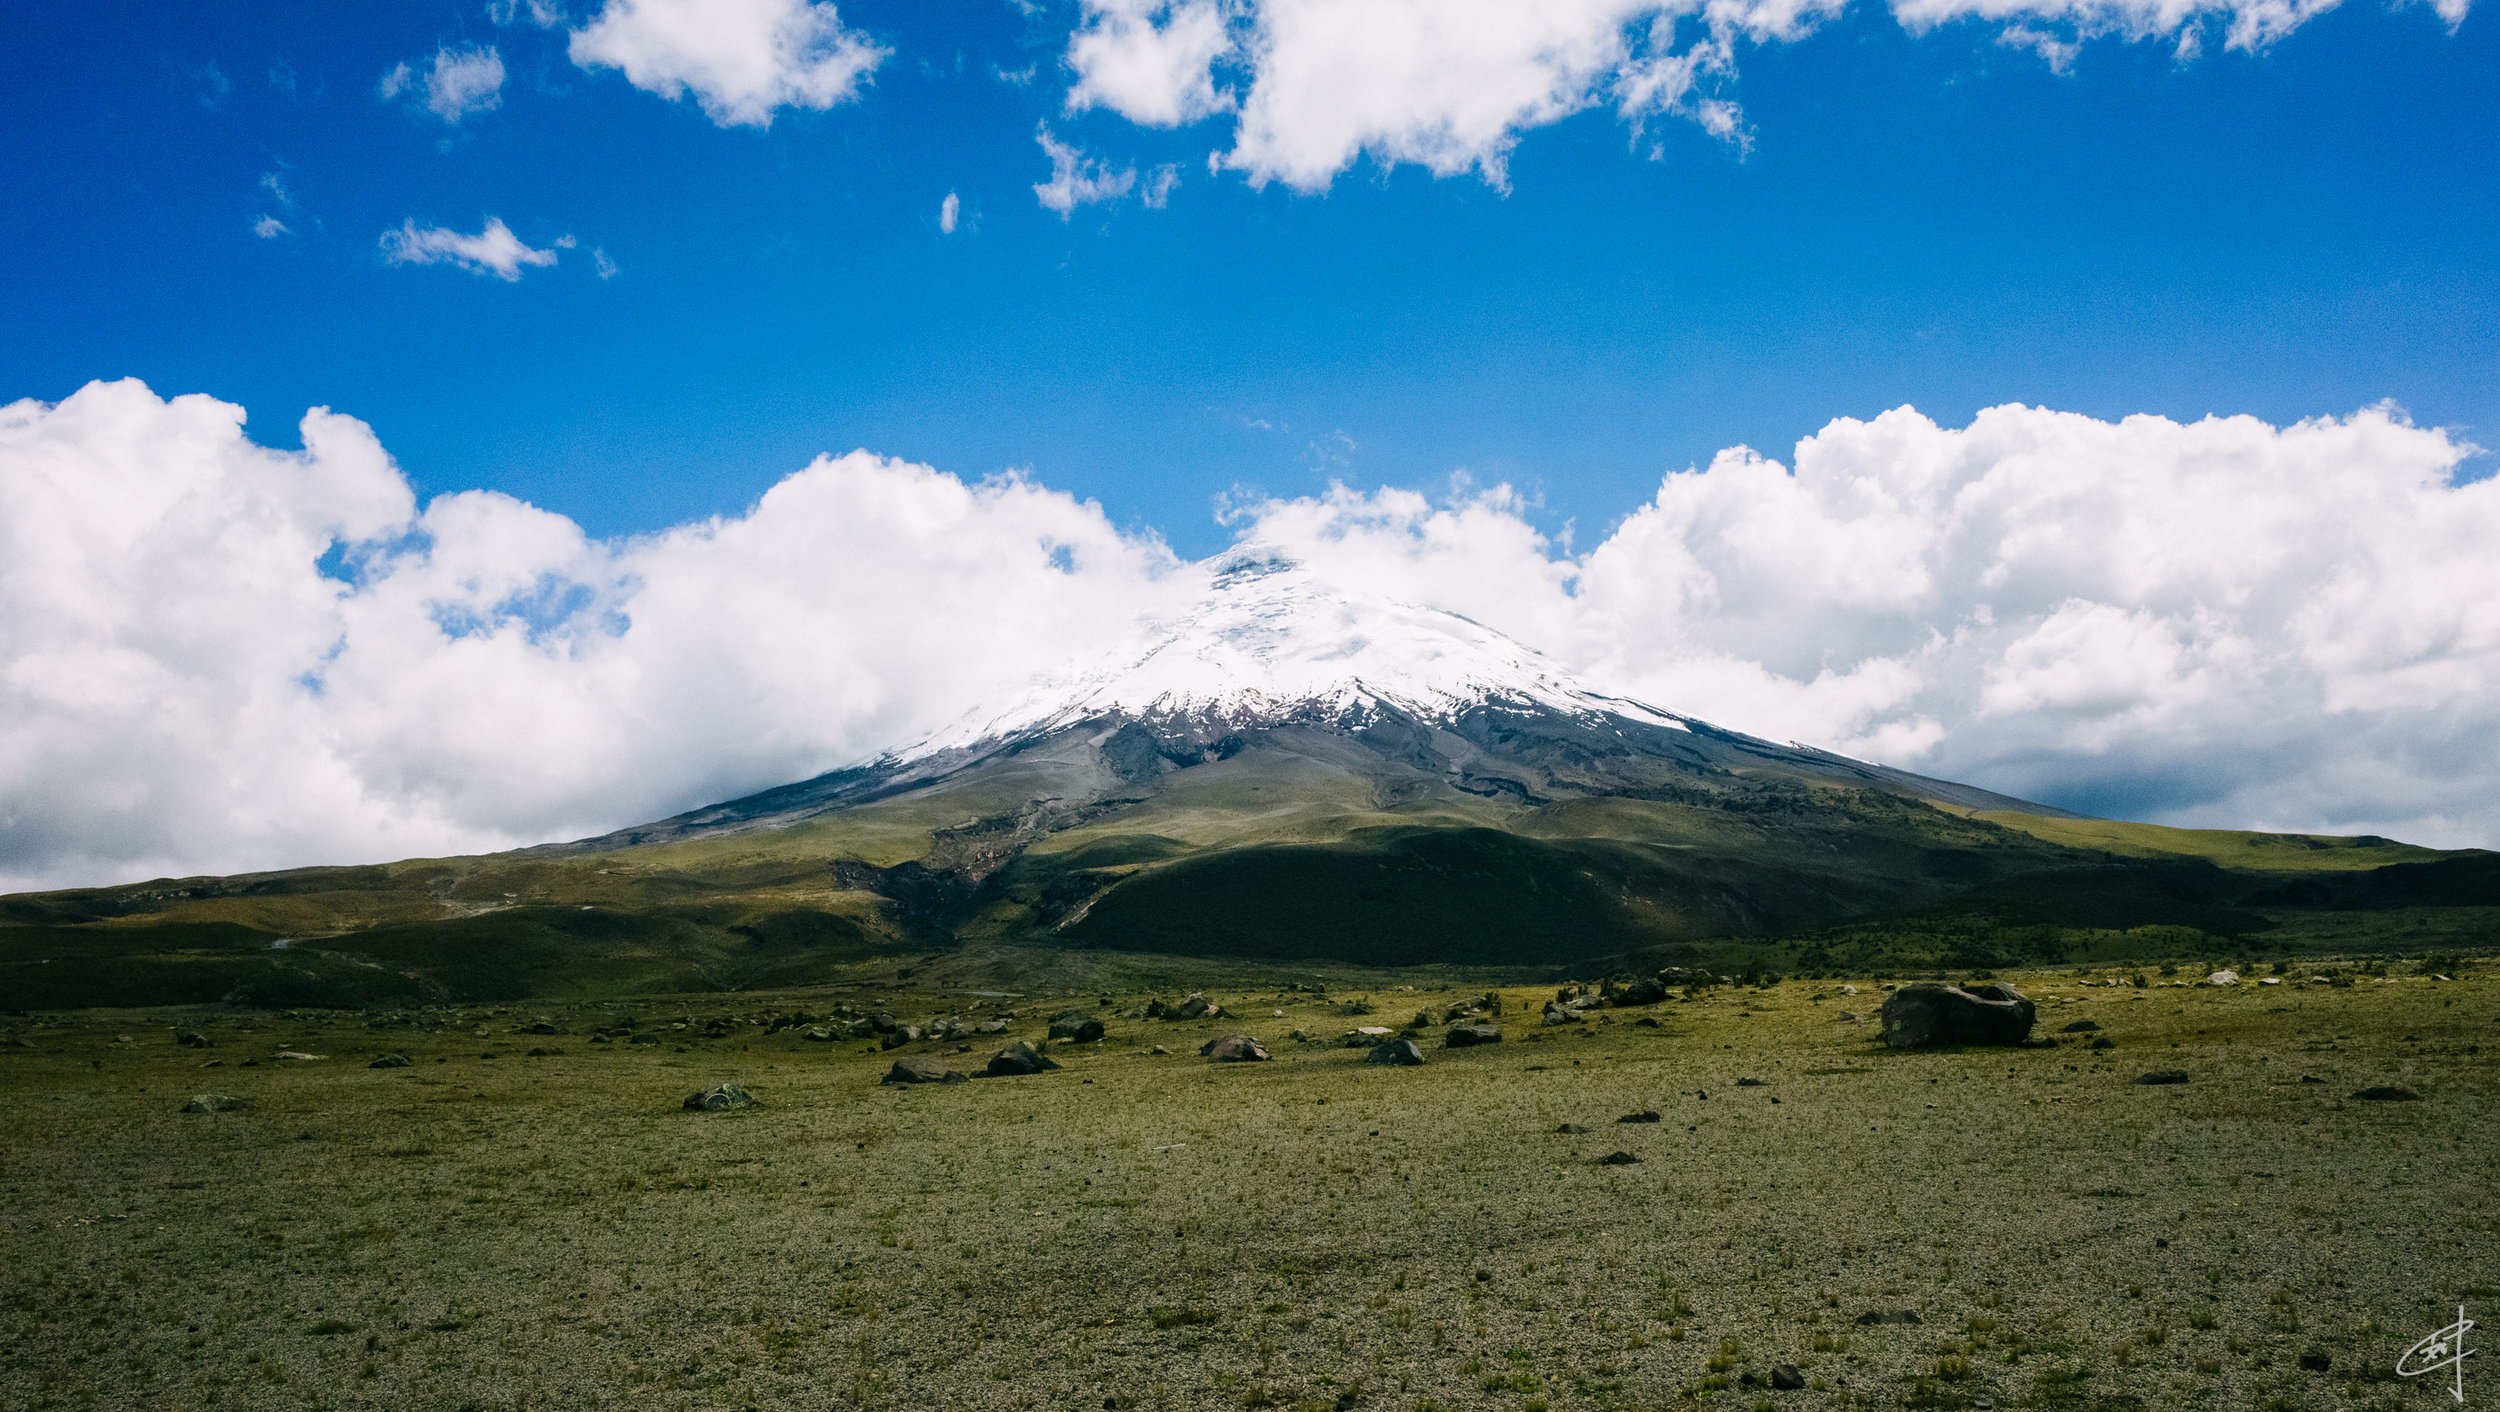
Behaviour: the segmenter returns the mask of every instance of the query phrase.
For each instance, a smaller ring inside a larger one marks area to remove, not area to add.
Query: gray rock
[[[218,1094],[200,1094],[191,1099],[181,1111],[185,1113],[200,1114],[231,1112],[247,1109],[250,1105],[246,1100]]]
[[[391,1069],[412,1067],[412,1060],[407,1056],[396,1052],[380,1054],[367,1067],[374,1069]]]
[[[194,1031],[177,1033],[175,1043],[180,1046],[199,1048],[211,1047],[212,1043],[204,1034]]]
[[[1548,1002],[1542,1013],[1542,1022],[1548,1026],[1556,1026],[1579,1023],[1583,1017],[1580,1011],[1557,1002]]]
[[[806,1028],[802,1033],[802,1039],[812,1042],[832,1042],[838,1037],[833,1030],[825,1026],[815,1025]]]
[[[1008,1027],[1006,1023],[1001,1020],[993,1019],[981,1022],[973,1027],[973,1032],[978,1034],[991,1035],[1005,1033]]]
[[[1501,1042],[1503,1037],[1501,1029],[1494,1024],[1478,1021],[1450,1025],[1445,1032],[1445,1047],[1467,1047]]]
[[[983,1076],[993,1077],[1029,1075],[1062,1068],[1060,1064],[1025,1041],[1017,1041],[1010,1044],[990,1060],[983,1070]]]
[[[1247,1034],[1237,1033],[1216,1037],[1203,1046],[1200,1052],[1212,1062],[1247,1062],[1268,1060],[1271,1056],[1255,1038]]]
[[[881,1082],[885,1084],[923,1084],[928,1083],[949,1084],[967,1082],[968,1076],[947,1066],[939,1059],[927,1056],[907,1056],[897,1060]]]
[[[1619,1124],[1646,1124],[1662,1122],[1662,1116],[1657,1110],[1643,1110],[1621,1116],[1615,1121]]]
[[[1610,1153],[1600,1160],[1601,1165],[1617,1166],[1637,1164],[1642,1160],[1635,1155],[1619,1150]]]
[[[1377,1065],[1422,1065],[1425,1061],[1421,1048],[1412,1040],[1400,1038],[1386,1041],[1372,1046],[1364,1062]]]
[[[712,1112],[760,1106],[759,1101],[739,1084],[734,1081],[724,1080],[711,1088],[689,1095],[684,1101],[683,1106],[686,1110]]]
[[[2036,1016],[2036,1006],[2012,986],[2000,983],[1969,988],[1929,982],[1901,986],[1886,999],[1881,1012],[1884,1043],[1893,1047],[1919,1047],[1944,1043],[2014,1045],[2027,1040]]]
[[[2188,1082],[2190,1077],[2186,1071],[2180,1070],[2148,1071],[2138,1076],[2134,1081],[2137,1085],[2161,1085],[2184,1084]]]
[[[897,1025],[880,1040],[880,1047],[889,1050],[919,1040],[923,1033],[917,1025]]]
[[[1203,993],[1193,992],[1176,1006],[1171,1008],[1169,1013],[1181,1019],[1216,1018],[1222,1017],[1225,1013],[1221,1005],[1213,1001]]]
[[[1564,1135],[1584,1135],[1590,1133],[1592,1129],[1579,1125],[1565,1122],[1555,1129],[1556,1133]]]
[[[2060,1033],[2085,1033],[2097,1031],[2103,1028],[2098,1021],[2086,1018],[2074,1021],[2063,1027]]]
[[[1904,1324],[1916,1325],[1924,1322],[1914,1311],[1906,1310],[1891,1314],[1871,1310],[1861,1314],[1854,1322],[1861,1325]]]
[[[1802,1371],[1792,1364],[1775,1365],[1770,1375],[1770,1386],[1776,1390],[1801,1390],[1807,1385]]]
[[[1068,1011],[1054,1018],[1049,1025],[1049,1038],[1056,1040],[1072,1040],[1078,1042],[1092,1042],[1102,1040],[1106,1028],[1100,1019],[1080,1011]]]
[[[1766,1081],[1748,1077],[1741,1077],[1737,1082],[1737,1087],[1757,1087],[1766,1086]]]

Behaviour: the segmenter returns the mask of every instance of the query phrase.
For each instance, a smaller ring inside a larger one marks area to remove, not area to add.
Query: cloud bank
[[[1840,0],[1444,0],[1086,0],[1065,51],[1071,111],[1102,107],[1146,127],[1174,127],[1233,113],[1231,143],[1211,163],[1305,191],[1321,190],[1366,156],[1385,167],[1413,162],[1443,176],[1473,171],[1504,186],[1508,155],[1521,134],[1593,107],[1611,107],[1636,130],[1654,116],[1684,116],[1720,137],[1741,141],[1746,130],[1732,93],[1740,47],[1803,39],[1846,8]],[[2167,42],[2188,59],[2213,40],[2234,49],[2259,50],[2334,7],[2338,0],[1889,0],[1896,21],[1916,35],[1959,22],[1994,28],[2001,43],[2035,50],[2062,71],[2089,39]],[[2472,0],[2432,0],[2453,31]]]
[[[418,502],[364,424],[320,408],[303,418],[301,453],[255,445],[237,406],[121,381],[0,411],[0,887],[24,887],[479,850],[591,833],[790,780],[907,743],[1044,672],[1108,651],[1188,591],[1198,570],[1071,496],[1013,477],[977,483],[863,452],[817,459],[741,513],[630,540],[594,541],[566,518],[481,490]],[[2380,832],[2434,844],[2500,841],[2500,481],[2456,482],[2470,447],[2380,409],[2278,429],[2249,419],[2106,421],[2009,405],[1950,429],[1908,410],[1834,423],[1796,448],[1794,471],[1739,449],[1662,481],[1656,497],[1584,552],[1550,543],[1510,491],[1332,493],[1234,507],[1235,527],[1342,581],[1463,612],[1545,650],[1600,685],[1706,719],[2090,810],[2172,822]]]

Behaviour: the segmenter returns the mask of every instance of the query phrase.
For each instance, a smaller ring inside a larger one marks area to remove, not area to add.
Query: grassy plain
[[[2192,989],[2083,986],[2070,971],[2021,975],[2056,1045],[1894,1054],[1875,1042],[1873,982],[1787,981],[1541,1027],[1533,1011],[1551,991],[1505,990],[1505,1042],[1384,1069],[1320,1040],[1464,994],[1452,976],[1334,973],[1328,1001],[1245,971],[1220,995],[1241,1021],[1113,1020],[1105,1043],[1055,1046],[1063,1071],[949,1086],[881,1087],[893,1054],[738,1023],[705,1040],[704,1021],[872,1002],[906,1019],[1014,1010],[1010,1036],[910,1045],[969,1068],[1073,1004],[1116,1015],[1144,994],[975,997],[887,967],[842,990],[408,1012],[411,1025],[344,1012],[98,1011],[13,1018],[0,1057],[0,1405],[16,1408],[1180,1408],[1579,1409],[1703,1407],[2430,1408],[2433,1392],[2391,1377],[2396,1355],[2454,1310],[2500,1300],[2500,1221],[2489,1138],[2500,1088],[2500,986],[2482,977]],[[1197,1046],[1236,1027],[1266,1040],[1273,1063],[1210,1066]],[[749,1086],[762,1107],[704,1115],[680,1100],[724,1077]],[[621,1011],[663,1044],[590,1042]],[[247,1100],[235,1113],[182,1113],[203,1092]],[[2420,1102],[2355,1102],[2373,1084],[2412,1088]],[[1805,1390],[1764,1386],[1779,1363],[1803,1370]],[[2189,1083],[2139,1087],[2137,1073],[2176,1068]],[[2113,1049],[2059,1031],[2088,1017]]]

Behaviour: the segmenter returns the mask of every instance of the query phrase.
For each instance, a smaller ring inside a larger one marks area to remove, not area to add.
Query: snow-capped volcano
[[[901,757],[907,759],[989,740],[1048,730],[1114,712],[1209,736],[1293,719],[1356,726],[1386,707],[1422,720],[1445,720],[1472,708],[1500,704],[1540,708],[1568,717],[1618,716],[1681,729],[1681,719],[1637,703],[1590,692],[1573,681],[1560,665],[1503,634],[1457,614],[1332,585],[1280,551],[1245,547],[1214,562],[1205,588],[1186,609],[1148,629],[1145,645],[1079,670],[1045,679],[1009,704],[982,707]]]

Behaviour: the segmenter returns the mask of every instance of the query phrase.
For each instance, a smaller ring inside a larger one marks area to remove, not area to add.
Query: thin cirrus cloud
[[[558,261],[558,250],[575,246],[574,236],[559,236],[548,249],[536,249],[523,242],[498,218],[489,216],[477,234],[464,234],[445,227],[419,227],[411,217],[401,228],[384,232],[378,245],[387,263],[417,265],[449,264],[476,274],[491,275],[508,282],[517,281],[525,267],[553,267]],[[593,253],[603,279],[613,274],[614,268],[602,252]]]
[[[457,126],[469,117],[499,108],[507,72],[497,49],[492,46],[471,46],[458,49],[442,46],[422,74],[404,61],[385,73],[377,88],[378,95],[385,103],[406,96],[422,99],[422,106],[444,122]]]
[[[477,850],[592,833],[791,780],[906,744],[1071,662],[1118,655],[1205,574],[1090,503],[1013,476],[978,483],[864,452],[817,459],[737,515],[613,542],[502,494],[463,491],[423,504],[362,422],[318,408],[302,420],[302,452],[254,445],[237,406],[118,381],[0,409],[0,770],[0,888]],[[1542,650],[1598,686],[1718,722],[2091,811],[2167,822],[2387,834],[2429,844],[2492,844],[2500,830],[2500,480],[2461,481],[2472,446],[2382,408],[2276,428],[2249,418],[2113,421],[2007,405],[1954,429],[1907,410],[1834,422],[1796,448],[1792,468],[1737,449],[1681,474],[1585,552],[1560,552],[1503,487],[1444,497],[1343,489],[1237,507],[1238,533],[1299,557],[1324,579],[1466,614]]]
[[[810,0],[608,0],[596,16],[569,36],[569,57],[579,68],[617,68],[633,86],[672,99],[690,94],[715,125],[768,127],[780,108],[824,110],[853,99],[891,51],[843,24],[834,5]]]
[[[1748,133],[1733,92],[1740,46],[1800,40],[1843,11],[1843,0],[1551,0],[1532,6],[1501,0],[1238,0],[1082,0],[1082,18],[1066,47],[1070,111],[1100,107],[1146,127],[1177,127],[1232,113],[1231,145],[1211,159],[1253,181],[1318,192],[1366,156],[1383,166],[1416,163],[1443,177],[1474,171],[1496,187],[1506,185],[1508,156],[1521,134],[1590,108],[1609,105],[1636,128],[1653,117],[1679,116],[1740,144]],[[2191,58],[2215,31],[2226,48],[2259,50],[2333,7],[2338,0],[1891,0],[1896,22],[1919,35],[1956,21],[1997,26],[2000,42],[2033,50],[2062,71],[2091,39],[2161,40]],[[2472,0],[2432,0],[2453,30]]]

